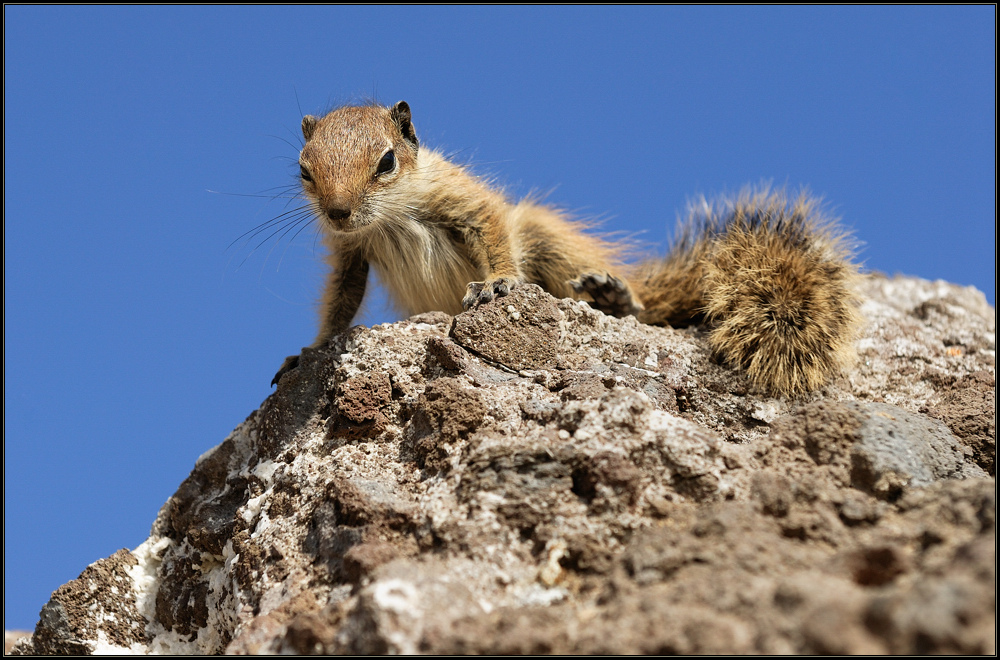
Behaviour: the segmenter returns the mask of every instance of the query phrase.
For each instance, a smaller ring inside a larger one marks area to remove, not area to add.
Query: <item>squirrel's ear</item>
[[[307,115],[303,117],[301,127],[303,135],[307,141],[310,139],[314,131],[316,125],[318,121],[316,117],[311,115]]]
[[[390,110],[390,115],[393,121],[399,129],[402,135],[414,148],[418,148],[418,140],[415,131],[411,122],[411,111],[409,105],[404,101],[399,101]]]

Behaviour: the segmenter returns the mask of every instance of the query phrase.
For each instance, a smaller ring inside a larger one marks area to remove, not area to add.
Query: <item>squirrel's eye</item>
[[[303,181],[312,182],[313,180],[311,175],[305,166],[300,165],[300,175]]]
[[[395,167],[396,161],[394,153],[391,149],[380,160],[377,167],[376,175],[380,175],[392,171]]]

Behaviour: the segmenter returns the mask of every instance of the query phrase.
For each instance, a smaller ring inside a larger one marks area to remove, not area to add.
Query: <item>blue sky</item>
[[[4,374],[4,627],[31,628],[52,590],[78,575],[88,563],[144,541],[158,509],[187,475],[199,455],[218,443],[269,395],[271,378],[284,357],[312,341],[316,329],[315,304],[323,273],[314,231],[229,246],[243,233],[283,212],[287,199],[271,199],[274,189],[295,183],[300,118],[352,100],[408,101],[421,142],[442,149],[505,184],[513,196],[548,191],[550,201],[631,234],[661,252],[678,213],[691,195],[721,193],[766,180],[821,194],[862,243],[865,268],[974,285],[995,305],[995,9],[991,7],[581,7],[291,7],[5,7]],[[359,320],[370,324],[397,318],[376,291]]]

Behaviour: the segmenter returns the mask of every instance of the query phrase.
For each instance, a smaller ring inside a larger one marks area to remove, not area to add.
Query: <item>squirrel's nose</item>
[[[331,220],[337,221],[347,219],[350,215],[350,209],[346,207],[332,206],[328,206],[326,209],[326,213]]]
[[[336,221],[346,220],[351,214],[351,208],[348,201],[339,199],[328,200],[324,206],[324,211],[331,220]]]

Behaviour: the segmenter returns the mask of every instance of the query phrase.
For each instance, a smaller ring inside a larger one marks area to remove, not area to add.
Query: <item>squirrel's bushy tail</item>
[[[794,395],[819,387],[855,361],[854,344],[861,323],[856,288],[858,268],[853,262],[847,234],[823,215],[819,202],[804,192],[791,201],[783,191],[745,191],[734,199],[710,203],[703,199],[690,206],[688,216],[680,223],[678,239],[665,259],[643,265],[632,285],[645,308],[639,319],[647,323],[679,326],[704,321],[710,326],[710,346],[721,361],[744,370],[754,385],[773,394]]]

